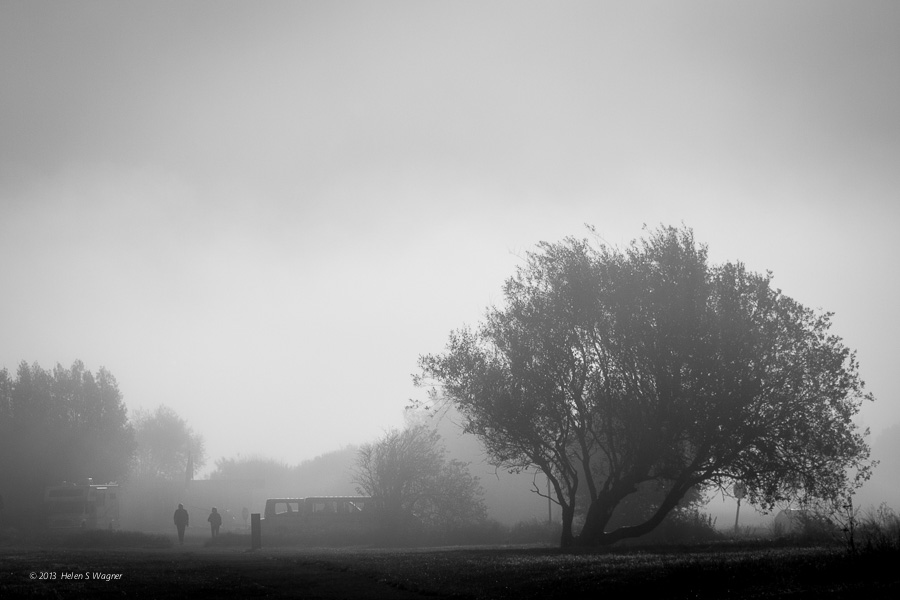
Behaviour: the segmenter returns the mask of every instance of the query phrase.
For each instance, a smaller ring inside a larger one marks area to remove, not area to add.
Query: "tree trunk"
[[[565,505],[561,504],[562,520],[562,531],[560,544],[561,548],[568,548],[575,545],[575,539],[572,530],[575,511],[574,510],[574,505]]]
[[[604,529],[615,509],[615,505],[610,506],[603,498],[594,501],[589,508],[584,528],[575,542],[580,546],[603,546],[610,545],[623,539],[639,537],[648,533],[657,527],[678,503],[687,491],[688,486],[681,486],[672,489],[652,516],[646,522],[633,526],[622,526],[611,532],[607,533]]]
[[[612,511],[608,509],[607,503],[602,499],[597,499],[590,504],[581,533],[577,539],[578,546],[585,546],[598,545],[604,534],[605,527],[611,516]]]

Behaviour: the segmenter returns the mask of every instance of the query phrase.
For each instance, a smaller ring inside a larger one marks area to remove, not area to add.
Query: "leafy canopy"
[[[173,480],[185,479],[189,459],[195,471],[203,466],[206,459],[203,435],[197,433],[172,409],[165,405],[160,405],[153,411],[137,410],[133,420],[137,445],[133,469],[133,475],[138,478],[157,478]]]
[[[765,509],[777,502],[804,496],[831,498],[853,486],[848,469],[867,477],[869,448],[852,420],[866,395],[855,356],[831,330],[831,314],[812,311],[771,286],[771,276],[748,272],[742,263],[708,264],[706,247],[696,244],[691,229],[659,228],[623,251],[575,238],[540,245],[504,286],[505,305],[490,309],[480,327],[452,332],[445,353],[420,357],[419,385],[432,386],[432,400],[452,403],[463,416],[465,429],[481,438],[495,464],[516,470],[536,467],[548,475],[563,515],[563,543],[604,544],[650,532],[692,487],[746,483],[749,500]],[[649,481],[666,490],[657,510],[644,521],[607,529],[616,506]],[[577,539],[572,529],[577,503],[586,501],[584,525]]]
[[[482,497],[483,493],[478,478],[470,474],[467,464],[455,459],[448,459],[439,433],[425,424],[412,424],[403,430],[391,430],[376,442],[362,446],[358,452],[354,476],[360,493],[381,498],[393,525],[405,529],[414,523],[435,531],[448,532],[463,526],[480,522],[485,519],[486,511]]]

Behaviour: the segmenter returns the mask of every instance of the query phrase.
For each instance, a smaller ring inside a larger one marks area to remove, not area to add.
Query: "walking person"
[[[179,541],[179,543],[183,545],[184,535],[185,530],[189,523],[189,517],[188,513],[184,508],[183,504],[179,504],[177,509],[174,514],[174,523],[177,529]]]
[[[211,513],[208,518],[211,528],[211,534],[213,538],[217,537],[219,533],[219,529],[222,523],[222,518],[220,513],[218,513],[217,508],[213,507]]]

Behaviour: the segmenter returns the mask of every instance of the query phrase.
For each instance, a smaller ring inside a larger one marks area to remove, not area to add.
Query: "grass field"
[[[372,598],[398,599],[423,598],[520,599],[622,597],[644,593],[656,598],[896,598],[900,592],[900,571],[896,552],[872,552],[851,556],[840,548],[780,546],[766,543],[728,542],[694,546],[566,552],[546,547],[480,547],[404,549],[371,548],[266,548],[252,551],[240,545],[208,547],[200,537],[188,539],[183,547],[172,543],[169,538],[126,534],[110,539],[87,539],[75,544],[0,545],[0,598],[179,598]]]

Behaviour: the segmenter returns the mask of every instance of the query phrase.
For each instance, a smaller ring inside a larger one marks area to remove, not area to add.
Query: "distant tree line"
[[[94,483],[123,482],[130,478],[184,478],[188,453],[198,469],[205,461],[202,436],[196,433],[170,408],[161,406],[154,411],[137,411],[135,419],[130,421],[115,377],[102,366],[95,375],[77,359],[68,369],[58,364],[52,371],[23,361],[13,376],[6,368],[0,369],[0,494],[3,498],[4,526],[34,527],[42,525],[44,488],[65,483],[83,483],[91,479]]]
[[[136,446],[134,430],[128,419],[116,378],[103,367],[95,375],[78,360],[69,368],[58,365],[52,370],[45,370],[36,363],[31,366],[22,361],[13,378],[5,368],[0,371],[0,493],[4,496],[6,514],[21,514],[27,521],[36,521],[41,513],[43,488],[48,485],[65,481],[85,480],[90,477],[99,483],[122,478],[128,471]]]
[[[275,459],[257,456],[239,456],[230,458],[222,457],[215,461],[215,468],[210,475],[210,479],[231,479],[254,480],[261,482],[271,497],[287,497],[333,495],[351,495],[355,493],[351,475],[351,469],[358,449],[351,445],[293,465]]]

